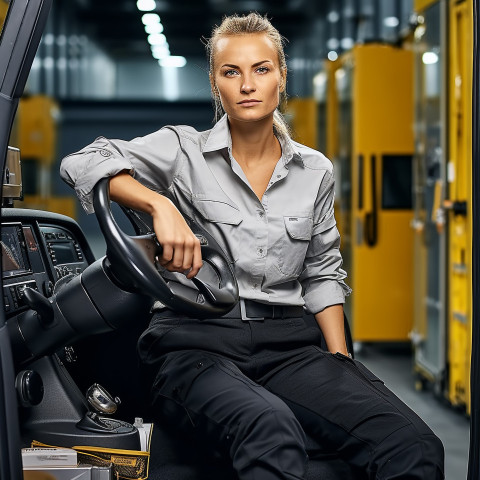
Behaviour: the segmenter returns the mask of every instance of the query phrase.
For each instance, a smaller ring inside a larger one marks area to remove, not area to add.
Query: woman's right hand
[[[110,179],[110,195],[111,199],[130,208],[148,213],[153,217],[153,227],[158,240],[163,249],[159,263],[169,271],[185,273],[190,280],[198,273],[202,265],[200,242],[194,234],[179,211],[169,199],[149,189],[125,172],[121,172]]]
[[[162,246],[163,250],[159,263],[169,271],[174,272],[186,273],[186,277],[190,279],[197,275],[202,265],[202,260],[200,243],[199,239],[195,236],[181,214],[172,202],[167,197],[161,197],[151,213],[153,220],[153,227],[159,242]]]

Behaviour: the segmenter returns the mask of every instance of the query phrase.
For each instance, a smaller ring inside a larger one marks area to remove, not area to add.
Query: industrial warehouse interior
[[[144,138],[165,126],[189,125],[200,133],[214,128],[214,92],[206,46],[213,30],[228,15],[259,12],[283,35],[286,61],[286,99],[279,106],[294,142],[322,153],[333,166],[335,224],[339,234],[345,282],[352,291],[344,300],[346,343],[353,360],[364,365],[427,424],[444,445],[446,480],[477,480],[471,443],[476,406],[473,400],[474,251],[475,153],[475,71],[477,6],[473,0],[103,0],[0,0],[0,110],[11,112],[0,122],[5,145],[1,229],[4,306],[0,331],[0,377],[5,397],[0,398],[1,447],[0,480],[13,480],[22,469],[25,480],[84,478],[88,479],[215,480],[254,478],[245,476],[203,445],[163,425],[147,406],[152,372],[140,364],[136,345],[153,311],[174,307],[138,279],[122,289],[122,271],[137,267],[113,264],[147,237],[145,219],[112,202],[113,221],[95,214],[82,196],[95,165],[86,165],[77,181],[60,176],[61,159],[84,155],[100,141],[105,177],[112,176],[108,164],[130,140],[143,144]],[[305,479],[428,478],[424,477],[377,476],[374,470],[358,473],[339,452],[321,451],[310,455]],[[74,452],[75,463],[26,463],[26,448],[67,448]],[[215,237],[218,222],[234,234],[242,219],[211,220],[200,209],[198,215],[214,224],[209,234]],[[209,296],[197,285],[194,302],[209,305]],[[177,293],[166,276],[161,282],[177,302]],[[286,211],[298,192],[292,190],[284,199]],[[111,286],[100,292],[99,284],[111,273]],[[155,257],[154,277],[166,272]],[[109,196],[95,203],[110,212]],[[170,145],[159,145],[158,156],[167,155]],[[261,294],[272,292],[259,279]],[[122,251],[104,231],[124,245]],[[181,280],[177,291],[180,304],[183,293]],[[124,238],[142,240],[129,244]]]

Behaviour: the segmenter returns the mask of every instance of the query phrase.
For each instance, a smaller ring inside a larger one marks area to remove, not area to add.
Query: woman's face
[[[213,92],[219,95],[223,108],[231,120],[243,121],[247,122],[256,121],[272,116],[279,103],[280,93],[285,89],[285,79],[286,71],[279,66],[278,55],[273,43],[266,34],[247,34],[235,36],[224,36],[219,38],[216,44],[213,76],[211,80]]]

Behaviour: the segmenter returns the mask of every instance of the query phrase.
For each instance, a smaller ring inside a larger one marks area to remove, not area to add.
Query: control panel
[[[68,275],[81,273],[88,265],[85,259],[85,256],[78,242],[72,233],[63,228],[49,225],[40,225],[40,230],[44,239],[48,255],[55,272],[57,280]]]
[[[72,220],[60,215],[31,210],[9,209],[2,209],[3,218],[1,232],[3,295],[5,311],[7,318],[16,314],[27,308],[24,296],[24,288],[29,287],[37,291],[47,298],[52,296],[55,292],[55,287],[59,280],[65,281],[68,275],[79,275],[94,259],[92,253],[78,224]]]

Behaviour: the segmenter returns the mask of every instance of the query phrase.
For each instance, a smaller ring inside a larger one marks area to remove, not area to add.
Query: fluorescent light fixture
[[[174,67],[179,68],[185,66],[187,62],[184,56],[169,56],[159,60],[159,65],[163,67]]]
[[[383,22],[386,27],[396,28],[399,24],[399,20],[397,17],[393,16],[389,16],[384,18]]]
[[[155,0],[137,0],[137,6],[138,10],[143,11],[150,11],[155,10],[156,6],[156,4]]]
[[[163,44],[165,45],[156,45],[151,47],[152,55],[155,59],[159,59],[164,58],[170,55],[168,44]]]
[[[428,51],[429,52],[425,52],[422,56],[422,62],[427,65],[437,63],[439,59],[438,55],[434,52]]]
[[[158,23],[160,23],[160,16],[154,13],[148,13],[143,15],[142,16],[142,22],[144,25],[148,25]]]
[[[164,29],[163,25],[160,23],[154,23],[146,25],[144,27],[147,34],[155,34],[162,33]]]
[[[166,43],[166,38],[164,34],[149,34],[147,38],[149,44],[152,45],[162,45]]]

